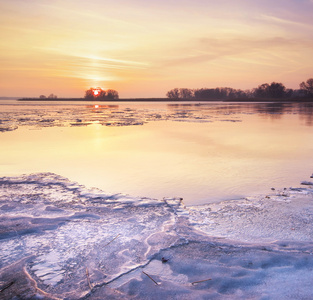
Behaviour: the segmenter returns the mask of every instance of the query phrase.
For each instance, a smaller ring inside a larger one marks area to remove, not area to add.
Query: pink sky
[[[313,76],[313,62],[312,58],[313,44],[313,0],[280,0],[276,1],[260,0],[223,0],[219,1],[189,0],[146,1],[142,0],[91,1],[73,0],[62,1],[58,0],[16,0],[0,1],[0,96],[36,96],[53,93],[61,97],[82,97],[85,90],[92,87],[112,88],[117,90],[121,97],[164,97],[167,91],[176,87],[195,88],[225,86],[244,89],[253,88],[265,82],[275,81],[284,83],[288,88],[299,88],[299,83]]]

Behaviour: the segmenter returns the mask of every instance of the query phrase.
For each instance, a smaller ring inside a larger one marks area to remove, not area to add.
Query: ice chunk
[[[313,185],[313,182],[306,181],[302,181],[301,184],[304,185]]]
[[[97,189],[90,189],[50,172],[12,177],[0,177],[0,277],[2,296],[7,298],[20,295],[24,298],[41,297],[77,299],[81,298],[94,299],[114,297],[118,299],[198,299],[205,298],[224,299],[263,298],[276,299],[281,298],[312,299],[313,235],[313,191],[309,188],[292,188],[280,191],[276,188],[273,194],[186,208],[180,198],[164,198],[162,202],[155,199],[132,197],[128,195],[106,193]],[[23,284],[16,286],[16,278],[24,278]]]

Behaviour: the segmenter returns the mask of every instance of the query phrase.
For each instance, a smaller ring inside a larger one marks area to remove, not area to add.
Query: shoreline
[[[21,98],[16,101],[26,101],[49,102],[55,102],[59,101],[70,102],[76,101],[83,102],[138,102],[171,102],[175,103],[180,102],[272,102],[276,103],[305,102],[309,102],[307,103],[313,102],[313,98],[284,98],[280,99],[270,98],[247,98],[225,99],[204,99],[200,98],[194,99],[180,99],[158,98],[131,98],[109,99],[98,99],[88,100],[84,98],[59,98],[53,99],[45,98],[47,99],[33,98]]]

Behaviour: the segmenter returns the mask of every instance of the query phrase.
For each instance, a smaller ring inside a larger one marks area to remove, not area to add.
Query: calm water
[[[90,187],[97,187],[111,193],[125,193],[133,195],[159,198],[176,196],[182,197],[187,205],[204,203],[228,199],[234,199],[260,193],[268,193],[272,187],[279,188],[299,185],[301,180],[308,180],[313,171],[313,104],[219,103],[203,103],[199,104],[187,103],[100,103],[40,103],[9,101],[0,101],[0,176],[8,176],[36,172],[53,172]]]

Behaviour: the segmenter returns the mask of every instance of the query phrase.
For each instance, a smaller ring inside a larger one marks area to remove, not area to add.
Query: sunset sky
[[[176,87],[198,88],[205,87],[229,87],[245,89],[256,87],[260,84],[274,81],[283,83],[289,88],[299,88],[299,83],[313,77],[313,0],[163,0],[117,0],[113,1],[93,0],[0,0],[0,96],[36,96],[53,93],[61,97],[82,97],[85,90],[91,87],[113,88],[117,90],[121,97],[164,97],[167,91]]]

